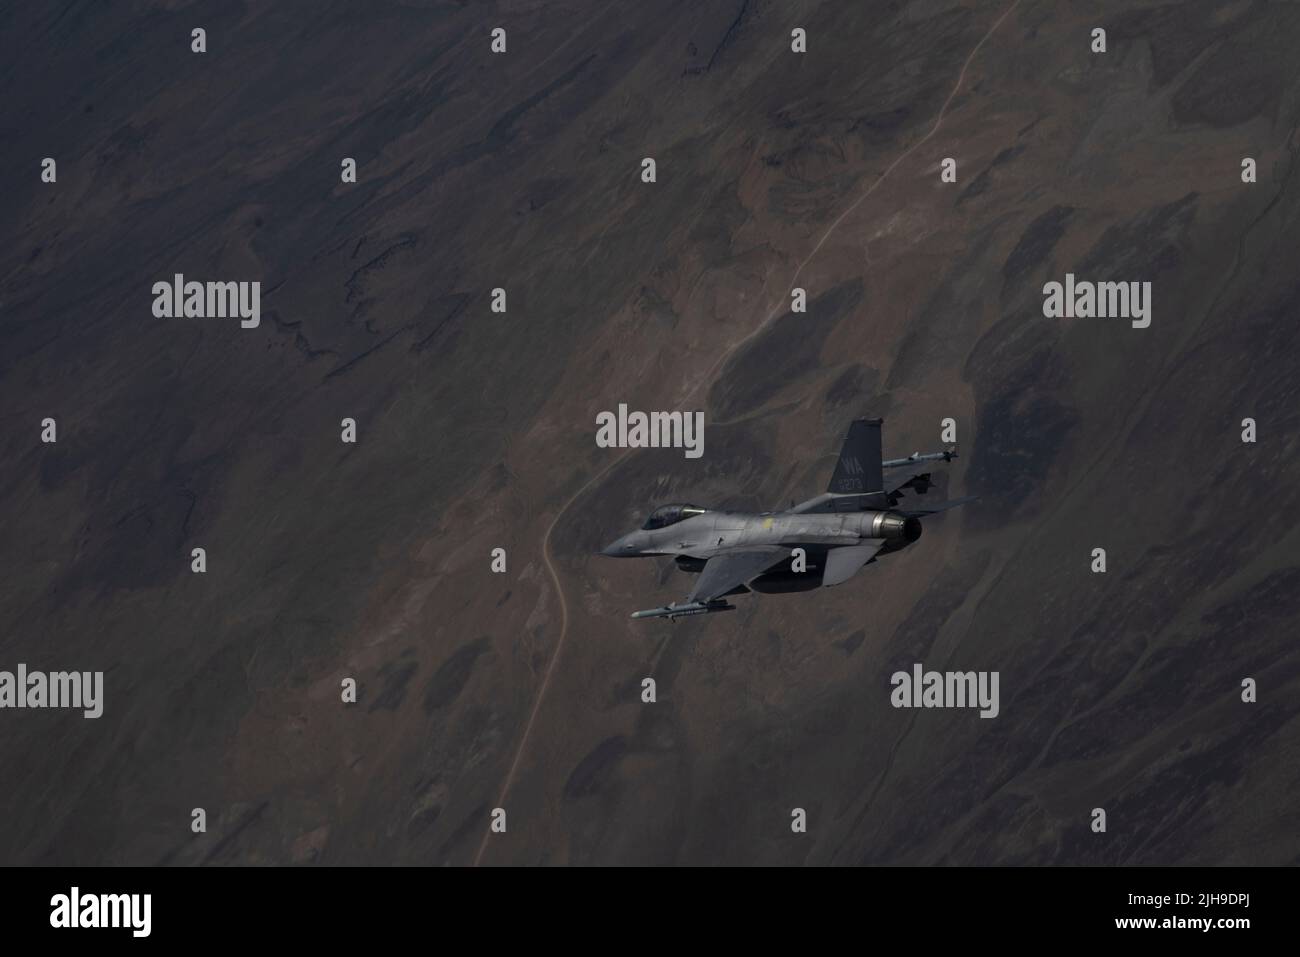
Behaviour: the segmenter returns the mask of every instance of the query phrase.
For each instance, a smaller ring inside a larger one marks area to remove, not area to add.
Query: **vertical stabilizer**
[[[827,492],[838,494],[865,494],[883,491],[882,450],[881,428],[883,419],[856,419],[851,424]]]

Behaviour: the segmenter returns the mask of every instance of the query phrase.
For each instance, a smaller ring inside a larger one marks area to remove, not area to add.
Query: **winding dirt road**
[[[559,600],[561,615],[560,632],[549,660],[495,806],[504,807],[532,733],[534,725],[563,652],[569,629],[569,612],[564,587],[553,560],[551,545],[553,532],[575,502],[604,477],[633,450],[625,449],[577,490],[559,510],[547,528],[543,541],[543,559]],[[807,256],[799,263],[787,287],[793,288],[804,270],[839,226],[871,196],[900,164],[935,136],[942,124],[952,103],[964,84],[967,72],[978,52],[1022,1],[1014,0],[975,45],[964,61],[951,91],[941,107],[929,131],[899,155],[827,228]],[[730,346],[710,368],[686,397],[687,402],[697,396],[703,387],[712,385],[732,357],[786,311],[786,299],[784,294],[753,330]],[[492,832],[486,828],[474,859],[474,867],[482,862]],[[739,418],[724,422],[715,422],[715,426],[744,421]]]

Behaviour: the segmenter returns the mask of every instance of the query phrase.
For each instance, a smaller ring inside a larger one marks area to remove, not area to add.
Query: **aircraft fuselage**
[[[612,557],[637,557],[661,555],[677,555],[704,560],[731,549],[760,546],[817,547],[852,546],[869,539],[885,539],[890,551],[903,547],[920,537],[920,520],[889,511],[867,510],[840,514],[758,513],[710,511],[687,518],[662,528],[637,530],[621,537],[603,550],[601,554]]]

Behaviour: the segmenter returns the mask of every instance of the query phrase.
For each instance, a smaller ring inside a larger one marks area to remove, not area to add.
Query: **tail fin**
[[[859,419],[852,421],[827,492],[838,494],[866,494],[883,491],[882,448],[881,431],[883,419]]]

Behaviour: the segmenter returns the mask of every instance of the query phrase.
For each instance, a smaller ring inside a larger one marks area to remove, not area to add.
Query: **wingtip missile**
[[[633,612],[630,617],[634,619],[644,619],[661,617],[674,618],[732,610],[736,607],[720,599],[708,602],[691,602],[680,604],[673,603],[663,607]]]
[[[953,445],[941,452],[923,454],[916,451],[904,458],[882,461],[882,468],[886,469],[909,466],[920,462],[939,461],[948,462],[958,457],[957,446]]]

